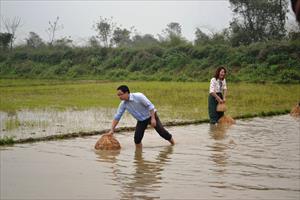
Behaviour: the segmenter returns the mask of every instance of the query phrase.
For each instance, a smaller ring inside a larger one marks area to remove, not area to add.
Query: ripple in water
[[[135,150],[132,132],[118,134],[116,135],[122,146],[121,151],[97,151],[91,150],[99,136],[80,138],[70,140],[18,145],[1,150],[1,184],[1,198],[37,198],[41,199],[66,198],[72,199],[85,198],[126,199],[300,199],[300,121],[285,115],[276,117],[241,120],[231,127],[213,126],[206,124],[177,127],[167,127],[178,143],[174,146],[169,146],[152,128],[146,131],[143,141],[143,150]]]

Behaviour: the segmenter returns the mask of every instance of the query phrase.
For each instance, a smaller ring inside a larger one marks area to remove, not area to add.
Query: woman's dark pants
[[[214,97],[210,94],[209,93],[208,102],[208,109],[209,113],[210,123],[213,124],[217,123],[220,118],[224,115],[224,112],[217,112],[216,110],[218,102],[215,97]],[[218,96],[222,99],[223,99],[223,97],[222,93],[217,93]]]

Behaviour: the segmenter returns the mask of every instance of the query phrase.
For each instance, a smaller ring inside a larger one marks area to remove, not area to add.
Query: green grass
[[[5,129],[8,131],[16,129],[23,126],[24,127],[47,127],[49,122],[40,120],[36,121],[21,121],[16,117],[14,118],[8,118],[5,122],[4,120]]]
[[[3,145],[11,145],[15,143],[14,137],[10,136],[3,136],[5,137],[1,137],[0,140],[0,146]]]
[[[0,82],[0,88],[1,92],[0,97],[0,111],[13,112],[20,109],[42,109],[46,108],[61,109],[71,108],[76,109],[85,109],[93,107],[116,108],[120,102],[116,95],[116,88],[122,84],[127,84],[130,88],[132,92],[142,92],[154,103],[162,118],[174,120],[199,120],[208,118],[207,109],[208,92],[209,82],[195,82],[111,82],[89,81],[73,81],[51,80],[18,80],[2,79]],[[300,99],[300,85],[292,84],[260,84],[232,83],[228,82],[228,95],[227,100],[228,114],[234,117],[258,115],[262,116],[266,113],[279,113],[289,111]]]
[[[12,118],[8,119],[8,120],[4,122],[6,129],[7,130],[12,130],[17,128],[20,127],[21,124],[19,120],[17,119],[19,118]]]

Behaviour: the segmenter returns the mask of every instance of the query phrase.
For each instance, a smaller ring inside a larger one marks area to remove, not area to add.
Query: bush
[[[88,70],[87,68],[82,65],[75,65],[71,67],[67,72],[67,76],[74,77],[79,77],[85,75],[87,75],[89,71]]]
[[[136,54],[132,59],[132,60],[129,66],[128,65],[129,70],[133,72],[134,71],[140,71],[145,70],[151,66],[153,62],[154,63],[155,63],[157,59],[154,55],[149,53],[149,52],[143,50],[137,53]]]
[[[277,81],[277,82],[282,83],[300,83],[300,72],[293,69],[288,69],[284,70],[280,73],[279,78]]]
[[[27,77],[54,78],[79,78],[106,79],[111,80],[115,79],[132,80],[159,80],[168,81],[172,80],[181,81],[208,81],[211,77],[217,67],[224,64],[229,71],[228,80],[233,81],[238,81],[261,82],[267,81],[286,82],[299,82],[300,64],[300,41],[296,39],[291,41],[272,41],[256,43],[245,46],[233,47],[224,42],[200,44],[196,46],[186,42],[181,42],[173,46],[167,42],[154,45],[135,47],[109,48],[76,47],[74,48],[68,47],[60,48],[47,46],[35,49],[24,46],[15,48],[14,51],[0,53],[0,71],[1,77]]]
[[[108,79],[115,80],[124,80],[128,77],[129,73],[127,70],[123,69],[116,69],[112,70],[108,72],[107,72],[106,76]]]
[[[21,76],[23,76],[29,74],[30,74],[30,73],[32,70],[34,66],[34,62],[33,62],[29,60],[16,64],[15,65],[15,73]]]
[[[190,60],[185,54],[178,52],[173,52],[173,53],[166,55],[164,59],[164,66],[168,67],[168,69],[172,70],[178,68],[182,68],[187,64],[191,61]]]
[[[271,54],[270,56],[269,54],[266,60],[267,63],[271,65],[276,64],[285,63],[287,59],[288,61],[289,57],[290,56],[283,54],[276,54],[278,55]]]

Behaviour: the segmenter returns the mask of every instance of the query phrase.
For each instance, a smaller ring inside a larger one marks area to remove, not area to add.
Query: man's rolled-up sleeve
[[[145,95],[141,94],[140,99],[142,103],[146,108],[147,106],[147,108],[149,111],[155,109],[155,107],[151,102]]]

